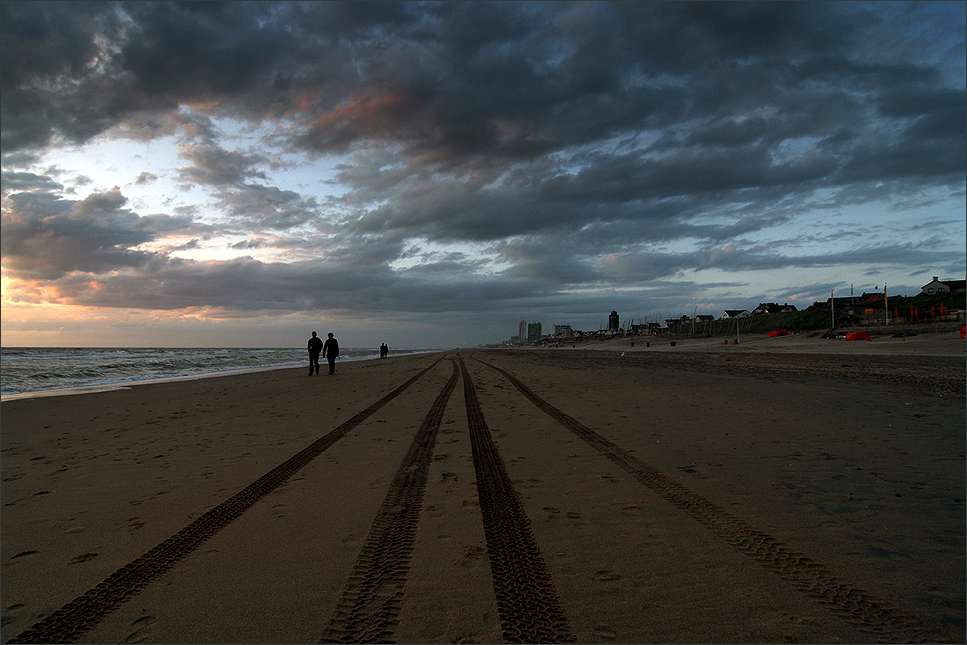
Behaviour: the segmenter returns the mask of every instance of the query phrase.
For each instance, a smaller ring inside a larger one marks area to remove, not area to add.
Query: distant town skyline
[[[627,329],[627,325],[643,322],[654,322],[663,323],[668,320],[676,320],[684,317],[688,319],[710,317],[714,320],[722,319],[726,314],[744,312],[751,313],[766,305],[776,305],[780,308],[787,307],[800,311],[825,302],[831,297],[838,302],[844,300],[858,299],[875,294],[881,296],[886,293],[878,284],[873,290],[856,293],[854,288],[849,295],[837,296],[832,291],[826,300],[818,300],[811,303],[795,305],[790,303],[760,302],[753,306],[745,307],[729,307],[717,312],[704,311],[699,312],[694,308],[692,314],[684,311],[643,315],[632,315],[624,316],[615,309],[606,316],[607,322],[596,327],[584,328],[562,321],[553,322],[549,327],[557,325],[569,327],[576,332],[598,332],[612,330],[612,320],[616,314],[620,329]],[[938,276],[933,276],[931,281],[916,289],[916,293],[901,293],[893,291],[892,296],[900,298],[913,297],[921,294],[930,295],[941,292],[930,287],[936,283],[956,285],[954,290],[963,291],[965,280],[940,280]],[[532,323],[523,319],[518,325],[521,329]],[[543,324],[543,320],[536,323]]]

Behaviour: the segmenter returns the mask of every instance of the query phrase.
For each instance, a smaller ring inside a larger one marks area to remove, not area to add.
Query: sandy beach
[[[2,403],[2,554],[2,642],[289,643],[341,642],[828,643],[965,642],[965,343],[956,332],[854,343],[798,336],[743,338],[737,346],[718,339],[613,343],[593,350],[582,348],[467,350],[340,364],[335,375],[305,376],[303,368],[147,385],[103,393],[9,401]]]

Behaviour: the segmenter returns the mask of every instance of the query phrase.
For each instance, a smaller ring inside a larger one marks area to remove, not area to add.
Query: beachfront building
[[[522,320],[519,324],[519,331],[518,336],[521,343],[526,341],[527,337],[527,333],[528,331],[526,322]]]
[[[637,335],[656,334],[660,333],[662,327],[661,323],[652,321],[639,324],[633,324],[630,328],[632,335]]]
[[[692,322],[690,317],[683,315],[678,318],[672,319],[665,319],[665,328],[670,329],[678,329],[682,328],[687,324]]]
[[[721,318],[723,320],[739,318],[747,318],[751,316],[751,313],[747,310],[725,310]]]
[[[609,317],[608,331],[613,332],[619,332],[619,316],[616,311],[612,311]]]
[[[882,294],[873,294],[874,297],[869,297],[869,294],[864,294],[859,299],[851,296],[845,297],[836,297],[826,300],[825,303],[818,302],[814,302],[813,307],[820,306],[825,306],[827,309],[831,307],[838,311],[844,311],[852,313],[851,307],[859,300],[874,300],[879,299]]]
[[[967,290],[967,281],[963,280],[950,280],[940,281],[937,276],[933,276],[932,281],[921,288],[921,295],[933,295]]]
[[[570,325],[562,325],[556,324],[551,327],[550,337],[559,338],[572,338],[574,335],[573,331]]]
[[[527,342],[536,342],[541,338],[542,334],[542,326],[540,322],[536,323],[532,323],[527,325],[527,330],[526,334]]]
[[[753,310],[752,315],[763,315],[781,313],[797,312],[797,308],[793,305],[783,304],[785,305],[779,305],[775,303],[761,303],[758,307]]]

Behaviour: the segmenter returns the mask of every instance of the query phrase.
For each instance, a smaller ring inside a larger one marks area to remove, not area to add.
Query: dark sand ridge
[[[2,641],[84,626],[67,640],[82,642],[317,642],[325,637],[354,640],[376,632],[399,642],[493,642],[542,634],[585,642],[840,642],[964,640],[964,345],[937,336],[938,350],[882,343],[875,356],[857,356],[856,342],[817,341],[823,352],[758,351],[752,340],[730,350],[684,351],[460,351],[480,412],[469,421],[460,364],[440,355],[343,364],[335,377],[306,378],[300,369],[137,387],[123,391],[2,403]],[[84,605],[65,621],[53,613],[107,580],[101,591],[122,597],[104,611]],[[522,515],[489,515],[477,485],[504,496],[500,509],[518,504]],[[209,516],[258,480],[263,488],[221,520]],[[314,444],[317,452],[274,481],[262,477]],[[169,564],[156,571],[139,558],[168,540],[175,552],[149,557]],[[476,467],[472,439],[496,449]],[[196,520],[212,527],[195,537],[182,531]],[[502,544],[487,532],[522,536],[522,543]],[[430,367],[398,396],[392,391]],[[113,575],[128,564],[135,580]],[[313,443],[337,432],[328,446]]]

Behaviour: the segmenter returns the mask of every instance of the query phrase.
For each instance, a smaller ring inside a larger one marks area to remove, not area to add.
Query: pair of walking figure
[[[320,353],[328,361],[329,369],[329,375],[334,374],[335,368],[335,361],[339,353],[338,343],[331,331],[325,343],[317,335],[316,331],[311,331],[311,337],[308,342],[309,364],[309,375],[318,374],[320,369],[319,362]]]

